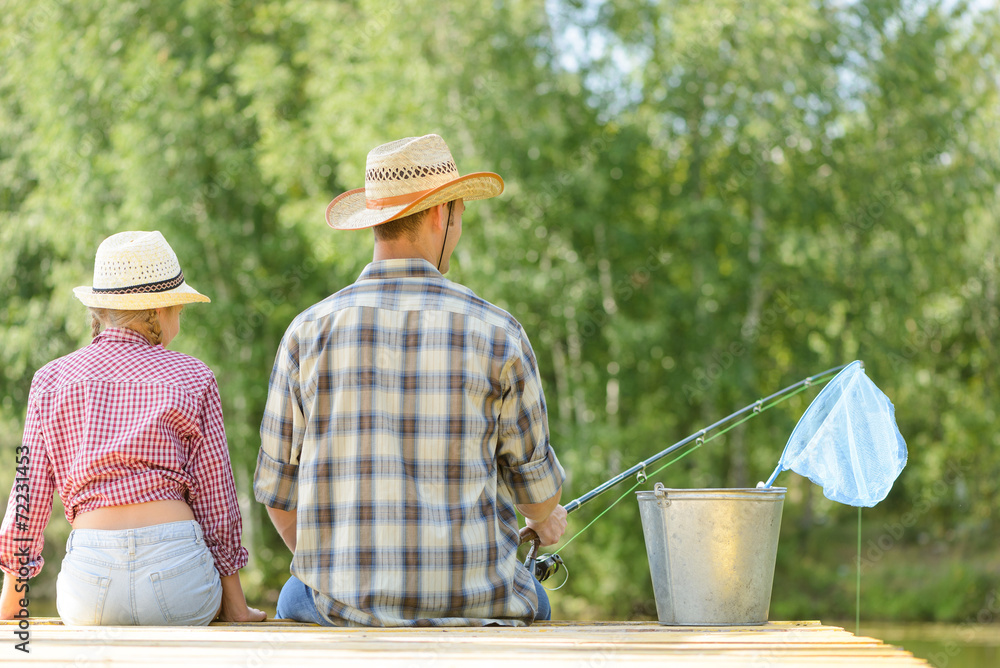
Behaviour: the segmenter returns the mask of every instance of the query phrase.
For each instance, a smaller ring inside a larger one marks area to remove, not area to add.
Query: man
[[[443,277],[461,235],[465,201],[500,195],[504,184],[498,175],[484,172],[460,176],[445,142],[435,134],[377,146],[367,157],[365,187],[342,194],[327,207],[327,224],[339,230],[374,228],[374,258],[354,284],[306,310],[290,324],[277,354],[261,429],[262,444],[255,479],[255,493],[293,554],[291,576],[279,596],[277,616],[328,625],[407,626],[434,625],[521,625],[550,617],[546,592],[517,560],[518,530],[515,506],[545,545],[557,542],[566,528],[566,511],[559,503],[564,473],[550,446],[545,403],[534,355],[523,329],[512,316]]]

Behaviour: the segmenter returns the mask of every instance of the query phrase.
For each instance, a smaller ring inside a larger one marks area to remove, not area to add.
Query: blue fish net
[[[885,498],[907,461],[907,448],[896,424],[893,405],[885,394],[868,378],[860,361],[854,361],[835,376],[812,402],[795,427],[777,467],[765,486],[769,487],[782,470],[792,470],[821,486],[826,497],[836,502],[859,507],[871,507]]]

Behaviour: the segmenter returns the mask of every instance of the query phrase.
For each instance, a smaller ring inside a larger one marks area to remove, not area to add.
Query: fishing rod
[[[693,442],[699,446],[704,443],[707,434],[748,413],[758,414],[770,407],[764,404],[783,397],[804,386],[808,387],[818,380],[834,374],[847,366],[847,363],[806,378],[771,395],[755,402],[688,436],[649,458],[638,463],[564,506],[568,515],[623,481],[635,475],[639,484],[647,480],[646,468],[679,449]],[[532,529],[526,527],[520,530],[520,544],[531,543],[524,565],[542,582],[558,571],[563,562],[558,554],[547,554],[537,557],[541,541]]]

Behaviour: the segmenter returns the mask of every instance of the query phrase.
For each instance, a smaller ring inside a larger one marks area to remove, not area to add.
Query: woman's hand
[[[244,604],[241,609],[231,610],[227,610],[227,607],[224,603],[216,621],[227,622],[260,622],[266,620],[267,616],[265,612],[248,606]]]
[[[27,596],[16,592],[15,581],[16,583],[16,576],[4,573],[3,580],[2,592],[0,592],[0,620],[12,620],[21,612],[20,597]]]
[[[248,606],[246,602],[237,571],[230,575],[221,577],[223,593],[221,607],[216,621],[231,622],[260,622],[266,620],[266,613]]]

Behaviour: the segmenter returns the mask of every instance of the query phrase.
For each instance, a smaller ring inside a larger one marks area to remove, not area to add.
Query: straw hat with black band
[[[127,231],[110,236],[102,242],[96,253],[93,286],[81,286],[74,289],[75,295],[85,306],[119,310],[146,310],[198,302],[210,302],[209,298],[195,290],[186,283],[176,255],[160,232]]]
[[[460,199],[468,201],[492,198],[503,192],[504,184],[500,176],[491,172],[477,172],[461,176],[458,171],[451,153],[443,139],[434,133],[419,137],[408,137],[379,146],[369,152],[366,161],[365,186],[345,192],[329,203],[326,212],[326,221],[331,228],[342,230],[352,230],[369,228]],[[452,212],[449,207],[449,226]]]

